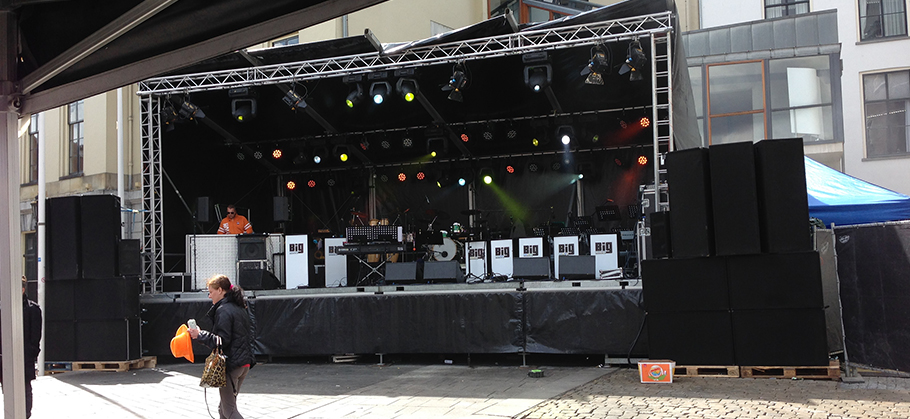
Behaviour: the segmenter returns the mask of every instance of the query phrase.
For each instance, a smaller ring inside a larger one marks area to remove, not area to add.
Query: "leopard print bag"
[[[226,386],[226,358],[221,349],[221,337],[216,335],[216,339],[217,345],[206,359],[205,365],[200,384],[201,387],[208,388],[218,388]]]

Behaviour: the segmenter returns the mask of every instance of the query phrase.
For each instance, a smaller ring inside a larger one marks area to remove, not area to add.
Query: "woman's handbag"
[[[216,346],[211,353],[206,359],[205,365],[200,384],[201,387],[208,388],[218,388],[226,386],[226,358],[221,349],[221,340],[220,336],[215,335]]]

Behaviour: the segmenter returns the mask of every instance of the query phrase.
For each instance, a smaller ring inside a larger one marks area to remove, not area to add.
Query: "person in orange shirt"
[[[244,216],[237,214],[236,207],[232,204],[227,206],[227,213],[226,217],[222,219],[217,234],[248,234],[253,233],[251,225],[249,222]]]

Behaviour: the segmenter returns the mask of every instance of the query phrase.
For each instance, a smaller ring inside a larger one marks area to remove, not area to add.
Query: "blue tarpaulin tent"
[[[878,186],[839,172],[805,156],[805,166],[810,216],[820,219],[827,226],[834,225],[850,225],[902,220],[910,220],[910,197]]]

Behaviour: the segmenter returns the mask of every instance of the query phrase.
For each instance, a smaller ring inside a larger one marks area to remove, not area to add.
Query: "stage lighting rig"
[[[306,103],[303,98],[299,95],[293,90],[289,90],[286,94],[282,99],[285,104],[293,111],[300,107],[306,107]]]
[[[586,74],[585,84],[603,85],[603,74],[609,71],[611,66],[609,56],[609,50],[602,45],[598,44],[592,50],[592,55],[590,60],[586,67],[581,71],[580,75],[585,76]]]
[[[408,78],[400,78],[396,84],[396,90],[402,97],[406,102],[412,102],[416,97],[418,90],[418,85],[416,80]]]
[[[165,101],[160,113],[161,123],[165,128],[165,132],[173,130],[175,124],[179,118],[177,112],[169,101]]]
[[[647,66],[648,60],[642,49],[640,42],[636,39],[629,43],[627,57],[619,72],[620,76],[626,73],[630,73],[630,81],[639,81],[643,79],[642,73],[643,69]]]
[[[484,184],[491,184],[493,181],[493,173],[491,168],[486,168],[486,167],[480,169],[479,175]]]
[[[552,67],[548,64],[538,64],[540,65],[526,66],[524,69],[524,81],[535,93],[541,91],[550,85],[552,78]]]
[[[463,61],[456,63],[453,69],[453,73],[446,85],[442,87],[441,91],[451,91],[447,99],[459,102],[463,102],[463,97],[462,92],[465,88],[468,81],[466,73],[466,68]]]
[[[573,127],[568,125],[562,125],[557,128],[556,136],[560,141],[564,145],[569,145],[575,136]]]
[[[381,104],[384,102],[384,98],[390,93],[391,89],[389,83],[384,81],[380,81],[371,83],[370,91],[370,95],[372,99],[375,104]]]
[[[205,117],[205,113],[197,106],[193,104],[187,99],[182,102],[181,109],[177,112],[181,119],[189,120],[193,120],[197,118],[201,119]]]
[[[228,91],[228,94],[232,99],[231,103],[232,115],[237,122],[245,122],[256,117],[257,115],[257,92],[247,87],[240,87],[238,88],[233,88]]]

